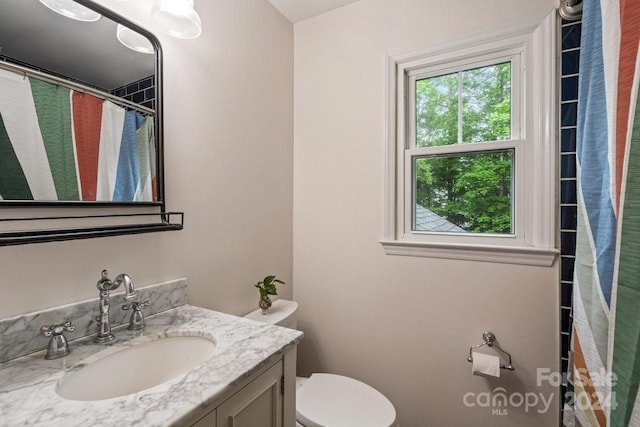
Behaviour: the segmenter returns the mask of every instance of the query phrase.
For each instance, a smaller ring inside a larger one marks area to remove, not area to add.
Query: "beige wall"
[[[489,28],[519,16],[550,11],[556,1],[496,0],[444,2],[433,0],[364,0],[295,25],[294,116],[294,297],[300,304],[299,325],[306,335],[299,349],[299,374],[326,371],[354,376],[381,390],[395,404],[402,427],[438,426],[557,426],[559,397],[557,389],[536,387],[536,367],[558,370],[559,340],[558,263],[550,268],[386,255],[378,241],[382,236],[384,176],[385,56],[423,47],[459,37],[463,32]],[[512,354],[516,371],[494,380],[471,375],[471,366],[466,360],[469,346],[480,343],[483,330],[493,331],[504,348]],[[538,413],[542,405],[529,409],[509,407],[507,416],[492,415],[490,408],[464,406],[464,393],[489,391],[504,386],[512,397],[517,393],[541,393],[554,400],[546,413]]]
[[[185,227],[183,231],[0,248],[0,318],[97,296],[96,283],[103,267],[113,274],[128,272],[138,287],[183,276],[189,279],[190,302],[201,306],[242,315],[257,306],[258,293],[252,285],[269,273],[276,274],[289,284],[281,289],[284,296],[292,296],[292,136],[293,26],[265,0],[198,0],[195,5],[203,21],[203,36],[194,40],[180,40],[158,34],[164,48],[165,94],[166,172],[168,209],[185,212]],[[151,30],[141,1],[117,2],[113,0],[99,1]]]

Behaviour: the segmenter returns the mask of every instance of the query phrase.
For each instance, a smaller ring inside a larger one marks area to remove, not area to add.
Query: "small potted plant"
[[[260,294],[259,306],[262,310],[262,314],[268,314],[270,308],[272,304],[271,300],[268,295],[277,295],[277,284],[284,284],[286,283],[278,279],[273,275],[264,277],[263,281],[258,282],[255,286],[259,290]]]

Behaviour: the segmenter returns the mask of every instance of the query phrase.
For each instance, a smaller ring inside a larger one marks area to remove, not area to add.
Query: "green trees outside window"
[[[479,233],[502,234],[513,232],[512,207],[512,180],[514,164],[513,149],[415,157],[413,163],[413,197],[414,203],[428,209],[468,232]],[[507,62],[418,80],[415,85],[415,146],[419,148],[507,140],[511,138],[511,62]]]

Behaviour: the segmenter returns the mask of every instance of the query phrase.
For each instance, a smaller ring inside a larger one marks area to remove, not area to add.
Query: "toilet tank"
[[[297,329],[297,310],[298,306],[297,302],[281,299],[273,301],[273,302],[268,314],[262,314],[261,309],[255,310],[243,317],[256,321],[294,329]]]

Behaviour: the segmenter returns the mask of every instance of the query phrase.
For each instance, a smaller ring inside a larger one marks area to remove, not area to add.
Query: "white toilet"
[[[310,378],[297,377],[296,410],[297,427],[398,427],[395,409],[391,402],[382,394],[370,386],[354,379],[344,376],[329,374],[312,374]],[[262,315],[260,308],[244,316],[256,321],[297,329],[297,313],[298,303],[291,301],[279,299],[274,301],[268,314]]]

